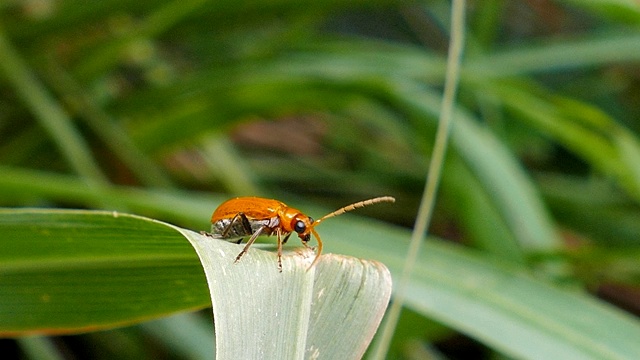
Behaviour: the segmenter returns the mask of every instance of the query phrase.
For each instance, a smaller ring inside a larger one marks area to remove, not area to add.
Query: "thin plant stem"
[[[427,230],[431,220],[437,191],[442,170],[451,127],[455,101],[455,97],[459,81],[460,66],[464,42],[464,22],[465,0],[454,0],[452,7],[452,22],[451,37],[448,55],[446,75],[444,87],[444,93],[435,142],[424,191],[413,231],[407,256],[403,271],[383,328],[382,334],[373,355],[373,359],[384,359],[388,351],[405,299],[410,280],[422,243],[425,239]]]

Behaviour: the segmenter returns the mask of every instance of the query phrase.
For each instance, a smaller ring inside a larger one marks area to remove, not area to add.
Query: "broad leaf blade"
[[[386,266],[374,261],[366,261],[351,257],[330,254],[323,256],[317,266],[311,314],[311,326],[307,339],[307,359],[360,359],[374,335],[386,308],[391,294],[391,276]]]
[[[37,210],[0,210],[0,335],[16,335],[26,333],[70,333],[128,324],[164,315],[181,310],[203,308],[209,305],[202,268],[198,263],[195,252],[178,232],[158,222],[140,217],[112,212]]]
[[[191,240],[202,261],[210,288],[215,322],[217,352],[215,356],[219,359],[280,358],[295,359],[303,356],[309,313],[314,271],[305,272],[307,265],[297,257],[284,256],[283,261],[283,273],[278,273],[275,254],[258,250],[256,245],[235,265],[234,260],[242,247],[192,232],[183,229],[184,234]]]
[[[216,330],[217,359],[264,358],[301,359],[305,358],[322,359],[360,359],[374,335],[386,308],[391,294],[391,278],[389,272],[382,264],[331,254],[324,255],[316,266],[307,271],[315,254],[308,249],[283,256],[283,271],[278,273],[275,253],[260,251],[254,246],[237,264],[232,263],[242,246],[218,241],[187,230],[181,230],[192,242],[203,262],[211,291]]]
[[[217,359],[270,358],[358,359],[364,353],[382,318],[391,294],[391,276],[383,264],[330,254],[323,256],[317,266],[307,271],[315,254],[308,249],[283,256],[283,273],[277,271],[275,252],[259,251],[259,245],[255,246],[235,265],[234,260],[242,246],[218,240],[167,224],[137,216],[99,211],[36,210],[0,210],[0,333],[8,337],[30,333],[69,333],[94,330],[128,324],[186,309],[208,306],[202,269],[204,265],[210,287],[216,324]],[[203,260],[201,266],[184,236],[190,240]]]

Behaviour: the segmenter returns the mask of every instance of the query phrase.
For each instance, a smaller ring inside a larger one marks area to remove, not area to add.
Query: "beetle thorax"
[[[309,217],[302,213],[296,209],[287,207],[281,211],[280,215],[281,221],[281,226],[283,231],[288,233],[293,232],[300,234],[308,232],[307,230],[312,226],[313,220]],[[304,230],[301,232],[299,231],[301,226]]]

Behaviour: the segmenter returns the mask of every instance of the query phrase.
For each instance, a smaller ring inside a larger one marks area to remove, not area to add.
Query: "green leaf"
[[[275,254],[251,248],[236,265],[232,265],[239,251],[238,245],[212,239],[188,230],[181,231],[190,240],[201,258],[208,279],[216,325],[217,359],[250,359],[254,358],[281,359],[323,358],[330,359],[360,359],[371,341],[386,309],[391,293],[391,278],[387,269],[380,263],[332,254],[322,256],[316,266],[308,269],[316,254],[309,249],[303,249],[296,254],[283,256],[283,269],[281,273],[277,270]]]
[[[70,333],[129,324],[187,309],[199,309],[209,305],[202,268],[198,263],[195,252],[178,232],[162,223],[141,217],[113,212],[37,210],[5,210],[0,210],[0,307],[0,332],[3,336],[37,332],[42,333]]]
[[[0,214],[0,313],[0,331],[5,335],[29,332],[68,332],[129,323],[185,308],[206,306],[208,302],[201,267],[183,237],[162,223],[134,216],[104,212],[35,210],[2,210]],[[421,253],[406,304],[421,314],[467,334],[508,355],[526,358],[541,357],[631,359],[640,357],[640,324],[637,319],[583,293],[561,289],[530,276],[528,269],[455,246],[430,240]],[[304,271],[310,260],[298,255],[286,256],[284,260],[285,272],[277,273],[274,252],[263,252],[254,246],[237,265],[231,265],[241,246],[220,241],[204,241],[198,247],[217,249],[219,260],[205,262],[205,267],[215,267],[222,275],[208,277],[213,287],[232,287],[214,306],[236,310],[230,319],[223,319],[225,312],[214,314],[218,323],[217,352],[232,352],[222,348],[224,342],[260,343],[265,336],[280,334],[280,341],[296,343],[302,335],[280,326],[286,319],[304,331],[298,321],[308,314],[310,326],[307,330],[305,352],[328,332],[336,336],[328,342],[335,344],[329,351],[317,344],[321,357],[337,356],[333,351],[346,348],[338,342],[357,336],[366,337],[360,324],[338,305],[340,299],[354,296],[348,293],[372,280],[369,276],[360,277],[357,288],[345,285],[362,274],[376,273],[377,264],[327,254],[331,252],[375,259],[386,264],[395,276],[401,273],[409,232],[346,215],[323,224],[318,230],[325,241],[326,254],[315,269]],[[283,296],[317,296],[325,286],[321,280],[343,285],[341,292],[325,290],[323,295],[333,297],[301,310]],[[345,277],[334,276],[334,266],[342,262],[348,264]],[[296,294],[278,292],[284,282],[298,286]],[[271,291],[270,295],[245,296],[240,290]],[[260,314],[250,315],[250,300],[260,304]],[[208,240],[188,230],[180,230],[194,241]],[[240,283],[234,281],[239,273],[246,273],[249,279]],[[254,325],[265,332],[256,335],[248,332]],[[360,289],[362,298],[376,297]],[[231,328],[236,321],[243,325],[242,330]],[[341,323],[347,324],[345,332],[336,330]],[[281,351],[273,344],[264,351]],[[307,281],[314,276],[316,281],[311,286]],[[286,349],[300,355],[302,350]],[[327,315],[335,307],[340,311]],[[230,336],[242,331],[242,337]]]
[[[40,210],[2,210],[0,214],[0,232],[4,239],[0,244],[0,308],[12,310],[0,313],[0,332],[6,336],[33,332],[66,333],[121,325],[180,310],[207,306],[207,299],[203,295],[202,268],[182,235],[191,241],[202,261],[208,280],[216,325],[217,358],[323,358],[358,359],[362,357],[382,318],[391,294],[391,277],[386,267],[379,263],[336,255],[324,255],[315,267],[308,269],[316,253],[310,250],[283,256],[283,272],[277,270],[274,252],[259,251],[256,245],[234,266],[234,260],[242,246],[218,240],[184,229],[141,217],[113,212]]]

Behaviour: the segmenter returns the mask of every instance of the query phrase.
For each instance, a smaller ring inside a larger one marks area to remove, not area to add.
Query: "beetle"
[[[288,240],[291,234],[295,231],[305,247],[309,248],[309,242],[313,233],[317,241],[317,250],[316,255],[309,269],[317,263],[322,252],[323,243],[314,228],[324,220],[369,205],[384,202],[395,202],[395,198],[388,196],[382,196],[354,203],[343,207],[322,217],[315,221],[297,209],[293,208],[278,200],[256,197],[239,197],[228,200],[221,204],[213,213],[211,219],[211,233],[202,233],[211,237],[241,243],[244,237],[250,236],[245,246],[235,259],[234,263],[238,262],[260,235],[277,235],[277,252],[278,270],[282,272],[282,247]]]

